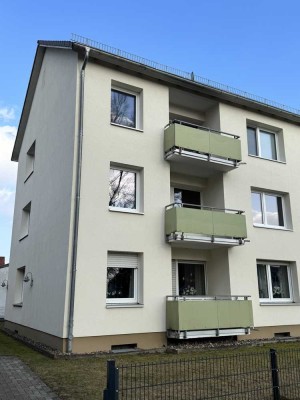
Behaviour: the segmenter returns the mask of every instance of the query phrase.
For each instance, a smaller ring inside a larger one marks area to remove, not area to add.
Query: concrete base
[[[86,353],[102,351],[108,351],[112,350],[112,346],[124,346],[128,345],[128,348],[136,347],[140,349],[150,349],[161,348],[167,344],[166,332],[156,332],[152,333],[143,333],[120,335],[86,337],[73,337],[73,353]],[[66,352],[67,339],[54,336],[41,331],[26,327],[9,321],[5,321],[4,327],[9,330],[34,341],[42,343],[54,349],[56,349],[62,352]]]
[[[300,337],[300,325],[287,325],[283,326],[282,324],[282,326],[260,327],[255,327],[255,329],[251,330],[251,331],[250,335],[244,336],[237,336],[238,340],[272,339],[276,336],[280,337],[280,335],[283,337]]]

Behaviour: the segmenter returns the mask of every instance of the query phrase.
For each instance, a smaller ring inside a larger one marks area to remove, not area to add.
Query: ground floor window
[[[267,263],[259,262],[257,265],[258,287],[259,291],[259,297],[261,302],[265,301],[280,302],[287,301],[292,301],[291,278],[291,274],[290,265],[286,264],[272,263]]]
[[[107,283],[106,300],[107,304],[124,303],[138,303],[139,290],[138,285],[140,270],[139,255],[136,253],[121,253],[109,252],[108,255],[107,278]]]

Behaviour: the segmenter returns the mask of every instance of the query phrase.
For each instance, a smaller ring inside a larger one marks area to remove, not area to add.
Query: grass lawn
[[[170,354],[146,354],[140,355],[136,354],[120,355],[103,355],[96,357],[77,359],[70,359],[66,360],[60,359],[50,359],[31,349],[1,332],[2,323],[0,326],[0,355],[8,355],[17,356],[39,375],[42,380],[62,399],[70,399],[74,400],[81,399],[102,399],[103,390],[106,384],[106,361],[111,358],[116,359],[118,364],[127,364],[145,362],[167,361],[191,357],[227,355],[234,354],[239,354],[247,352],[256,352],[265,351],[271,347],[278,349],[291,349],[295,348],[300,349],[300,343],[290,343],[269,345],[254,347],[244,347],[228,349],[208,350],[199,349],[199,352],[188,352],[180,355]]]

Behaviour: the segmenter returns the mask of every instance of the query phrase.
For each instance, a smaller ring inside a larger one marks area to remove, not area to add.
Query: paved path
[[[0,400],[34,400],[59,400],[59,398],[49,389],[47,385],[43,383],[37,375],[31,371],[29,367],[16,357],[6,356],[0,356]]]

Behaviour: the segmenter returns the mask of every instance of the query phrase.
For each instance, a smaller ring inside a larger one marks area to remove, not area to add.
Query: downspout
[[[83,130],[84,108],[84,94],[85,72],[86,65],[89,57],[90,48],[86,46],[84,60],[81,68],[80,75],[79,111],[79,125],[78,136],[77,157],[76,180],[76,194],[75,201],[74,220],[73,233],[72,256],[72,265],[71,276],[70,291],[69,314],[68,328],[67,347],[67,352],[71,354],[72,350],[73,331],[74,323],[74,312],[75,290],[77,263],[78,230],[79,222],[80,195],[81,187],[82,154],[83,138]]]

